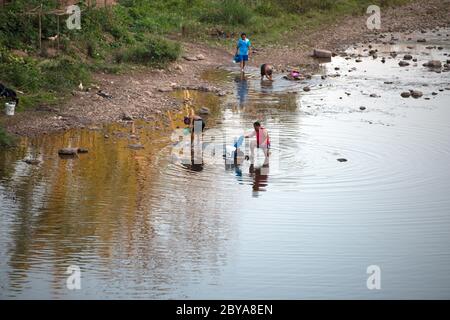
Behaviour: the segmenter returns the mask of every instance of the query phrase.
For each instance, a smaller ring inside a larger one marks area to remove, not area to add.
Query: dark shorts
[[[248,55],[238,55],[238,61],[236,62],[247,61],[248,61]]]

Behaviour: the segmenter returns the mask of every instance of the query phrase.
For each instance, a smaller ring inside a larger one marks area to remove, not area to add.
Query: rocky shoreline
[[[149,122],[153,122],[168,110],[178,110],[181,104],[171,95],[172,91],[182,89],[211,92],[219,96],[226,96],[229,92],[214,86],[202,79],[202,73],[209,69],[222,67],[230,64],[232,54],[223,49],[188,43],[183,43],[185,55],[176,63],[164,70],[133,70],[123,75],[97,74],[91,87],[74,90],[72,96],[61,108],[42,106],[33,111],[22,112],[11,118],[0,117],[0,123],[10,133],[22,136],[33,136],[71,129],[139,119]],[[268,62],[274,64],[277,72],[283,72],[293,67],[301,67],[303,71],[316,69],[319,62],[312,57],[313,50],[317,48],[329,50],[340,55],[344,49],[355,43],[386,42],[395,41],[393,33],[398,32],[409,33],[423,30],[450,26],[450,0],[439,1],[433,0],[428,2],[417,1],[401,7],[388,9],[382,13],[382,29],[378,31],[369,31],[366,26],[366,20],[368,16],[350,17],[311,33],[305,32],[289,37],[287,42],[291,45],[286,48],[255,45],[256,49],[250,65],[255,66]],[[409,57],[404,57],[404,63],[409,63]]]

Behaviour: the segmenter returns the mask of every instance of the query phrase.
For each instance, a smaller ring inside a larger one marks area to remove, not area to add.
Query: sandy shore
[[[151,121],[168,110],[179,109],[179,103],[169,93],[175,89],[184,86],[214,91],[218,95],[227,94],[220,89],[214,87],[201,78],[201,74],[208,69],[229,65],[233,54],[223,49],[188,43],[183,43],[184,57],[165,70],[135,71],[120,75],[96,74],[94,78],[94,85],[88,90],[75,90],[72,97],[60,108],[40,106],[36,111],[23,112],[9,118],[1,117],[0,122],[9,133],[25,136],[33,136],[58,131],[116,122],[124,118],[140,119]],[[386,9],[381,12],[381,31],[371,31],[366,28],[367,16],[348,17],[314,32],[302,30],[289,36],[286,42],[288,46],[283,48],[254,43],[256,51],[250,64],[254,66],[269,62],[275,65],[278,73],[293,66],[300,66],[304,69],[311,70],[317,66],[317,62],[311,56],[312,48],[321,48],[333,51],[339,51],[357,42],[369,41],[378,38],[380,33],[409,32],[448,26],[450,25],[450,0],[417,1],[407,5],[393,9]],[[105,94],[99,95],[99,91]]]

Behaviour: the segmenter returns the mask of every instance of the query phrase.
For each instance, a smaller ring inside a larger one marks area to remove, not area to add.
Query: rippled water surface
[[[378,45],[379,58],[374,61],[361,46],[348,50],[363,54],[361,63],[339,57],[324,65],[317,76],[303,82],[290,82],[277,75],[275,83],[260,82],[257,69],[252,69],[243,79],[232,67],[227,71],[212,70],[204,76],[223,85],[232,93],[221,100],[209,94],[192,93],[194,105],[210,107],[212,111],[204,137],[204,150],[194,155],[195,163],[174,161],[174,147],[179,137],[167,131],[152,133],[153,124],[136,124],[135,129],[144,150],[132,150],[127,146],[136,142],[129,134],[133,129],[129,123],[92,130],[71,131],[23,141],[18,149],[0,153],[0,298],[7,298],[391,298],[450,298],[450,89],[449,73],[435,73],[421,66],[430,59],[447,60],[450,49],[449,30],[442,30],[440,35],[427,33],[428,44],[419,44],[404,37],[394,46]],[[272,146],[269,168],[250,170],[248,161],[237,167],[223,159],[220,150],[242,134],[251,130],[252,122],[258,119],[271,132]],[[382,272],[382,290],[368,291],[366,268],[371,265],[379,265]],[[67,268],[70,264],[81,267],[81,290],[71,291],[66,288]],[[73,159],[61,159],[57,149],[67,146],[86,147],[90,152]],[[399,94],[410,89],[420,89],[425,95],[419,99],[402,99]],[[410,53],[419,60],[404,69],[397,63],[405,53]],[[396,59],[387,58],[384,64],[379,59],[395,50],[399,54]],[[40,159],[39,165],[28,165],[22,159]],[[425,48],[442,45],[442,50]],[[312,91],[303,92],[305,85]]]

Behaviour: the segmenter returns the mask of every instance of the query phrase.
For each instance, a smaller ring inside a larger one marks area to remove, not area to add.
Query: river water
[[[79,130],[22,140],[19,148],[0,153],[0,298],[136,298],[141,299],[254,298],[324,299],[347,298],[381,299],[386,298],[450,298],[450,90],[449,73],[432,72],[421,65],[431,59],[447,60],[450,52],[449,29],[423,35],[401,36],[396,45],[374,45],[380,58],[368,57],[363,45],[348,50],[363,54],[360,63],[340,57],[323,64],[318,74],[304,82],[291,82],[276,74],[274,83],[260,82],[257,69],[250,69],[243,79],[233,66],[226,70],[212,70],[204,76],[226,87],[232,94],[220,100],[213,95],[191,92],[194,104],[209,107],[213,112],[204,135],[204,151],[195,163],[175,161],[174,150],[178,136],[167,131],[153,132],[154,124],[136,123],[136,134],[145,149],[132,151],[129,124]],[[260,120],[272,135],[270,165],[249,170],[249,161],[237,167],[223,159],[220,149],[245,132],[250,132],[254,120]],[[67,269],[72,264],[81,269],[81,290],[69,290],[66,285]],[[381,271],[381,290],[367,290],[367,267],[377,265]],[[73,159],[61,159],[57,153],[58,149],[65,146],[86,147],[90,152]],[[399,94],[410,89],[420,89],[425,95],[421,99],[403,98]],[[406,52],[419,60],[404,68],[397,64]],[[22,159],[39,159],[39,165],[28,165]],[[381,62],[392,51],[398,52],[398,57]],[[418,36],[429,39],[425,45],[416,42]],[[437,45],[444,49],[425,49]],[[303,92],[305,85],[312,91]]]

